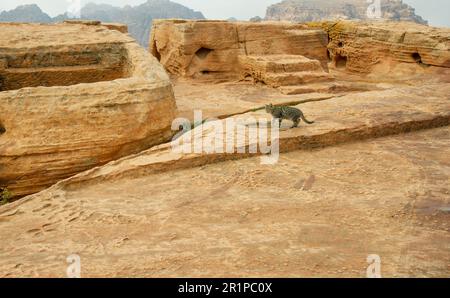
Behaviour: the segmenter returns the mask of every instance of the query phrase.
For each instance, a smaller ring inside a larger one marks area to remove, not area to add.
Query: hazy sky
[[[280,2],[282,0],[172,0],[196,10],[201,11],[207,18],[214,19],[226,19],[232,17],[245,20],[257,15],[264,17],[267,6],[271,4]],[[445,26],[450,27],[450,0],[404,0],[403,2],[410,4],[416,8],[416,13],[420,15],[429,21],[431,25],[438,26]],[[36,3],[47,13],[53,16],[65,12],[71,0],[0,0],[0,10],[7,10],[12,9],[19,5],[24,4]],[[146,0],[80,0],[83,5],[89,2],[106,3],[118,6],[130,5],[134,5],[146,2]]]

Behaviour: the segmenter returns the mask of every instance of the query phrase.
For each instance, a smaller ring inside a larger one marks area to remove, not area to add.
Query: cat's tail
[[[301,118],[305,123],[310,124],[310,125],[316,123],[313,121],[308,121],[302,113]]]

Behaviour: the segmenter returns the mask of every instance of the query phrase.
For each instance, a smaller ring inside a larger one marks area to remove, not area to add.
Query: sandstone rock
[[[0,100],[0,121],[6,131],[0,137],[0,185],[8,188],[16,198],[42,190],[60,180],[120,157],[135,153],[168,140],[172,136],[171,123],[177,112],[171,84],[162,66],[126,35],[99,26],[75,24],[43,25],[17,24],[1,24],[0,59],[5,67],[0,70],[1,85]]]
[[[364,43],[391,36],[390,24],[370,30],[361,22],[362,35],[356,27],[341,45],[329,23],[298,25],[289,24],[206,22],[173,21],[160,23],[153,53],[173,72],[172,81],[180,109],[176,112],[171,85],[162,67],[127,36],[100,26],[75,24],[44,27],[24,25],[34,38],[22,35],[20,27],[2,27],[0,58],[0,75],[7,79],[0,97],[0,177],[17,191],[37,191],[60,179],[65,179],[40,192],[0,207],[1,240],[0,277],[65,277],[65,268],[60,269],[67,256],[75,252],[82,258],[82,277],[177,277],[189,275],[222,277],[227,275],[273,277],[312,276],[365,276],[368,242],[372,251],[383,252],[390,260],[386,260],[382,276],[448,276],[449,251],[441,244],[449,241],[446,199],[449,193],[447,169],[449,152],[450,94],[449,67],[428,65],[414,56],[414,62],[393,58],[391,41],[377,42],[373,56],[387,57],[388,63],[369,64],[371,55]],[[298,106],[314,124],[291,129],[290,121],[284,121],[278,138],[281,153],[277,164],[261,166],[261,152],[249,152],[250,148],[261,148],[268,133],[252,139],[258,125],[270,127],[271,116],[264,112],[264,104]],[[447,36],[437,29],[414,37],[426,43],[426,50],[435,53],[434,61],[445,55]],[[171,120],[175,114],[188,118],[182,123],[195,128],[170,142],[148,148],[169,138]],[[191,77],[210,77],[209,70],[218,70],[217,77],[225,82],[211,84]],[[303,42],[309,34],[326,38],[325,44]],[[332,50],[336,47],[353,49],[347,60]],[[194,110],[200,109],[210,121],[191,119]],[[278,88],[237,79],[249,76]],[[346,69],[349,64],[368,68],[367,75],[355,68]],[[402,261],[404,257],[415,260],[414,266]],[[29,88],[41,81],[49,86]],[[311,92],[345,92],[338,95]],[[316,82],[321,75],[328,79],[324,82]],[[51,74],[58,74],[62,87]],[[433,254],[432,262],[422,257]],[[329,46],[327,34],[333,35]],[[326,73],[327,61],[332,67]]]
[[[267,55],[265,56],[239,56],[239,62],[241,69],[241,77],[244,78],[250,75],[255,81],[262,82],[272,87],[276,87],[292,85],[299,85],[314,82],[328,81],[333,79],[331,75],[325,72],[318,60],[312,60],[300,55]]]
[[[204,167],[119,179],[105,179],[89,185],[68,181],[12,204],[0,207],[0,277],[66,277],[67,256],[76,252],[81,258],[81,274],[82,278],[121,277],[248,277],[342,277],[365,278],[368,249],[383,253],[382,277],[445,277],[449,276],[448,229],[448,213],[426,218],[424,212],[432,213],[448,205],[448,157],[450,153],[450,129],[446,127],[317,150],[292,152],[282,155],[277,166],[260,165],[259,158],[225,162]],[[399,210],[406,214],[393,217]],[[415,261],[412,265],[404,259]]]
[[[118,31],[122,33],[128,33],[128,26],[124,24],[116,23],[103,23],[103,22],[100,24],[107,28],[111,30],[115,30]]]
[[[427,66],[450,67],[450,29],[444,28],[435,28],[417,24],[389,22],[372,22],[340,21],[338,22],[326,22],[319,24],[310,24],[314,26],[319,26],[328,32],[330,40],[328,48],[335,67],[361,73],[368,73],[375,70],[388,72],[392,66],[401,63],[409,64],[411,69],[420,69]]]
[[[261,23],[210,21],[161,20],[154,23],[150,47],[152,53],[172,75],[213,82],[242,80],[250,77],[257,81],[273,87],[295,86],[281,91],[287,94],[299,94],[311,92],[333,92],[360,88],[343,85],[317,85],[326,82],[333,81],[335,76],[329,73],[329,66],[338,71],[345,70],[356,73],[386,75],[401,77],[407,74],[424,73],[429,66],[433,66],[436,73],[440,71],[435,68],[448,69],[450,61],[449,40],[450,30],[435,28],[407,22],[368,22],[346,21],[300,24],[268,22]],[[305,87],[315,83],[315,87]]]
[[[128,33],[128,26],[124,24],[116,23],[102,23],[101,21],[91,20],[85,20],[75,19],[73,20],[64,20],[63,23],[70,24],[90,25],[93,26],[103,26],[111,30],[115,30],[120,32],[123,33]]]
[[[97,26],[101,25],[102,22],[97,20],[89,20],[75,19],[73,20],[65,20],[64,23],[69,24],[79,24],[89,26]]]
[[[300,25],[285,23],[262,23],[211,21],[164,20],[159,20],[154,22],[150,44],[150,51],[165,67],[171,73],[175,75],[205,79],[230,78],[239,78],[239,56],[290,55],[300,55],[319,61],[323,69],[327,70],[327,57],[326,46],[328,42],[326,33],[320,29],[312,29],[305,25]]]
[[[370,4],[375,2],[369,2],[366,0],[286,0],[276,4],[272,5],[267,9],[266,20],[281,20],[299,22],[306,22],[337,19],[355,19],[364,20],[369,18],[367,12]],[[427,21],[423,20],[421,16],[415,15],[415,9],[399,0],[381,0],[380,10],[382,19],[400,21],[409,21],[427,25]]]
[[[173,81],[174,89],[178,110],[178,117],[188,119],[195,124],[194,115],[194,110],[201,110],[203,119],[224,119],[236,115],[242,114],[262,108],[268,103],[272,103],[278,105],[285,105],[324,100],[335,97],[334,93],[339,93],[339,89],[335,92],[326,92],[318,93],[313,91],[294,96],[280,93],[285,88],[291,87],[294,88],[301,86],[291,86],[281,87],[277,89],[261,84],[256,84],[251,81],[228,82],[216,83],[212,84],[194,81],[190,79],[178,78]],[[368,85],[364,90],[369,90],[378,89],[372,84],[366,84]],[[346,91],[354,91],[349,87]],[[302,87],[307,87],[312,84],[307,84]],[[347,85],[349,84],[343,83],[339,85]]]
[[[287,152],[297,150],[310,150],[350,142],[425,129],[450,125],[450,84],[438,84],[426,86],[401,88],[389,90],[350,94],[326,100],[309,102],[297,105],[304,112],[306,117],[315,121],[314,125],[301,124],[298,129],[288,129],[292,124],[285,120],[279,136],[280,152]],[[170,143],[157,146],[141,153],[112,162],[105,166],[87,171],[71,178],[69,184],[77,186],[81,184],[87,186],[99,181],[126,178],[135,178],[150,174],[200,166],[208,164],[260,155],[248,153],[250,146],[257,144],[249,138],[249,127],[253,127],[255,119],[270,121],[272,117],[262,110],[258,110],[238,115],[232,117],[237,125],[234,129],[234,136],[243,133],[244,144],[237,144],[232,135],[226,135],[226,129],[219,131],[218,139],[223,141],[223,152],[210,152],[206,151],[195,152],[195,147],[199,144],[206,144],[216,137],[216,132],[211,124],[198,125],[193,131]],[[180,153],[173,149],[174,143],[188,150]],[[231,145],[234,153],[227,152],[225,147]],[[432,97],[434,101],[423,101],[424,96]],[[222,122],[222,127],[226,127],[226,118]],[[237,152],[244,149],[244,153]]]

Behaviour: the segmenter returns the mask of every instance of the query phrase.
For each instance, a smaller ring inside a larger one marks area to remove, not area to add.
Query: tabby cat
[[[292,128],[298,127],[299,124],[301,120],[302,120],[308,124],[312,124],[315,122],[308,121],[305,117],[302,111],[296,108],[288,106],[275,106],[272,104],[265,106],[266,112],[270,114],[276,119],[278,119],[280,128],[283,120],[284,119],[293,121],[294,125],[293,124]]]

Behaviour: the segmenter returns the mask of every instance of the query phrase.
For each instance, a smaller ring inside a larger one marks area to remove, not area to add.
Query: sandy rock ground
[[[444,68],[440,69],[433,67],[427,69],[400,65],[392,68],[381,66],[378,73],[365,76],[357,75],[335,69],[331,69],[331,73],[337,80],[329,85],[338,87],[324,92],[322,84],[310,84],[304,85],[310,88],[308,93],[294,95],[282,94],[283,90],[270,87],[263,84],[255,84],[250,81],[206,83],[205,82],[182,78],[171,77],[173,84],[178,110],[178,116],[194,121],[193,110],[201,110],[204,118],[217,118],[222,119],[237,114],[242,114],[260,108],[269,103],[278,104],[294,104],[331,99],[340,95],[357,94],[362,92],[373,91],[393,90],[397,88],[417,87],[419,82],[424,83],[425,87],[432,85],[450,83],[450,71]],[[284,90],[291,88],[295,90],[295,86],[286,86]]]
[[[204,117],[226,117],[231,115],[264,117],[263,111],[248,112],[269,102],[278,103],[307,102],[299,106],[317,124],[290,130],[287,121],[282,128],[281,140],[290,140],[319,137],[327,148],[317,149],[306,148],[282,154],[277,165],[261,165],[259,157],[214,163],[222,159],[211,156],[201,156],[209,165],[196,167],[190,158],[172,154],[164,145],[69,178],[42,192],[0,208],[0,277],[65,277],[68,264],[65,258],[76,253],[81,257],[81,275],[87,277],[366,277],[367,255],[376,254],[381,258],[381,274],[386,277],[447,277],[450,273],[450,178],[450,131],[448,126],[381,138],[375,130],[366,135],[372,139],[361,141],[349,139],[337,146],[334,137],[341,131],[356,136],[370,128],[395,131],[395,127],[412,122],[412,131],[435,126],[415,127],[414,122],[445,124],[448,119],[448,84],[434,81],[419,87],[410,82],[380,83],[379,78],[365,82],[369,91],[340,94],[324,94],[314,93],[297,96],[287,96],[274,89],[244,82],[207,85],[175,80],[175,93],[180,116],[190,117],[195,107],[203,107]],[[184,160],[186,164],[182,169],[176,165]],[[154,165],[160,169],[152,172]]]
[[[67,190],[53,187],[33,198],[0,210],[0,276],[64,277],[67,268],[66,257],[76,252],[81,258],[82,277],[111,276],[178,277],[182,276],[209,277],[235,276],[272,277],[324,276],[335,277],[365,277],[367,265],[366,258],[370,253],[381,256],[383,276],[445,277],[450,275],[450,246],[449,227],[450,193],[449,183],[450,129],[446,127],[431,130],[311,151],[298,151],[282,155],[279,164],[272,166],[261,166],[258,158],[232,161],[201,167],[115,181],[105,181],[91,186]]]
[[[65,277],[68,268],[67,257],[74,254],[80,256],[82,277],[365,277],[368,268],[367,257],[374,254],[381,258],[381,274],[385,277],[450,277],[450,88],[447,43],[448,31],[435,29],[423,39],[418,25],[406,32],[395,30],[389,35],[391,54],[385,55],[386,44],[378,42],[388,34],[383,28],[365,26],[358,44],[350,43],[354,38],[351,24],[341,24],[328,32],[332,39],[329,66],[331,80],[274,88],[254,83],[255,77],[238,77],[228,53],[237,59],[245,49],[256,55],[278,52],[279,47],[265,41],[268,33],[248,24],[225,24],[189,23],[173,21],[177,34],[193,33],[189,26],[204,30],[199,36],[211,42],[198,51],[199,40],[190,40],[193,46],[187,48],[178,42],[183,39],[166,40],[165,26],[150,47],[166,66],[178,66],[177,55],[165,61],[165,53],[172,53],[165,44],[187,50],[180,57],[187,63],[182,71],[200,73],[200,79],[172,77],[178,115],[194,123],[194,110],[201,110],[204,118],[219,118],[222,125],[227,119],[243,120],[245,126],[254,126],[253,118],[268,122],[272,119],[263,109],[265,104],[298,106],[314,124],[291,129],[289,120],[284,122],[279,135],[281,155],[277,164],[263,165],[259,157],[242,154],[175,152],[169,143],[121,154],[110,162],[61,181],[46,190],[0,207],[0,277]],[[284,52],[303,44],[310,53],[288,53],[298,55],[314,54],[323,65],[327,59],[320,37],[325,33],[297,26],[281,25],[267,27],[284,40]],[[158,64],[147,64],[135,71],[140,76],[164,81],[164,91],[173,99],[169,80]],[[247,35],[230,33],[230,43],[218,46],[208,26],[222,32],[224,28],[239,26]],[[206,124],[197,126],[184,142],[189,146],[195,144],[195,137],[207,141],[210,131]],[[171,119],[175,110],[172,99],[166,109],[146,105],[157,119]],[[339,67],[338,58],[355,69],[371,65],[373,71],[368,75],[352,74]],[[13,38],[5,44],[20,42],[22,35],[13,33],[19,28],[8,24],[7,29]],[[48,27],[58,38],[73,31],[55,26]],[[120,35],[101,29],[98,42]],[[129,121],[110,118],[118,127],[130,129]],[[154,89],[142,88],[152,98],[161,94]],[[46,34],[42,44],[51,46],[53,41]],[[39,26],[32,26],[29,31],[39,37]],[[236,79],[225,82],[224,73],[232,74]],[[117,130],[112,126],[108,130],[116,141]],[[32,176],[38,179],[49,176],[45,174]],[[62,46],[71,46],[73,42],[67,40]],[[243,147],[251,147],[247,137]],[[96,136],[101,132],[98,128],[91,133]],[[374,37],[365,38],[369,30]],[[73,159],[59,158],[65,162]]]

